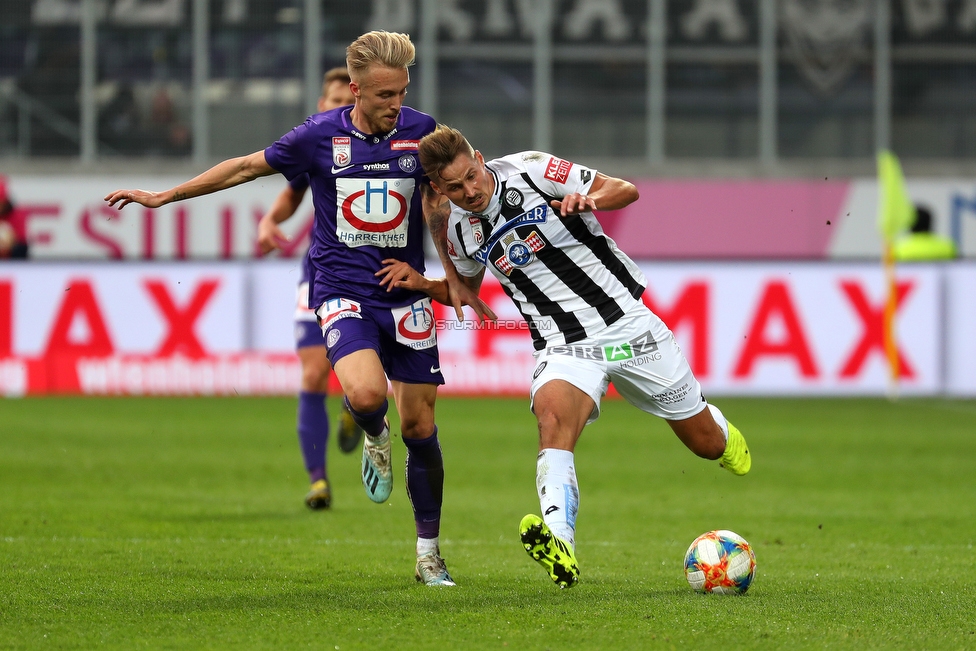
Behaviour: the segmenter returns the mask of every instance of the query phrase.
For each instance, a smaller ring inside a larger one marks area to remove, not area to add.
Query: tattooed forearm
[[[423,193],[424,216],[431,236],[442,262],[446,266],[450,259],[447,250],[447,225],[450,212],[449,203],[446,198],[436,194],[433,190],[426,186],[421,186],[424,188]]]
[[[178,201],[186,199],[188,197],[187,193],[183,192],[175,192],[173,196],[173,201]]]

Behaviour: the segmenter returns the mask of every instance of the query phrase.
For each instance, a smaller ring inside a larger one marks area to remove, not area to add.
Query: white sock
[[[437,537],[428,539],[418,537],[416,549],[417,549],[417,556],[420,557],[432,552],[439,552],[439,538]]]
[[[722,430],[725,440],[728,441],[729,433],[727,420],[719,409],[715,406],[709,403],[707,406],[713,418]]]
[[[570,451],[548,448],[539,453],[537,463],[537,488],[543,520],[554,534],[568,543],[575,549],[575,526],[579,503],[579,493],[574,464],[574,454]]]

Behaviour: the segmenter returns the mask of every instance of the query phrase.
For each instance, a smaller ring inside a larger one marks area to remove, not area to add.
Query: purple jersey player
[[[296,348],[301,363],[302,373],[297,416],[297,427],[300,446],[311,486],[304,499],[306,505],[313,510],[327,509],[331,506],[332,488],[327,475],[327,447],[330,431],[326,403],[331,367],[327,354],[323,335],[314,312],[308,305],[308,282],[303,265],[297,292],[294,325]],[[293,216],[301,203],[309,186],[308,174],[302,174],[289,182],[276,198],[270,210],[263,216],[258,225],[258,242],[263,255],[290,243],[278,226]],[[345,66],[331,69],[324,75],[321,95],[317,104],[319,113],[355,104],[355,99],[350,88],[351,79]],[[363,432],[342,402],[338,424],[338,441],[342,452],[351,452],[359,446]]]
[[[363,452],[363,485],[372,501],[385,502],[392,488],[390,430],[387,418],[387,377],[392,385],[407,453],[407,493],[413,507],[418,538],[415,577],[426,585],[454,586],[438,547],[444,473],[434,414],[437,386],[442,383],[430,298],[423,293],[404,289],[384,290],[375,276],[386,258],[397,258],[422,271],[424,267],[420,197],[424,177],[417,158],[418,140],[435,129],[433,118],[402,106],[416,50],[407,35],[374,30],[360,37],[347,48],[347,64],[356,105],[312,116],[266,150],[222,162],[193,179],[167,191],[117,190],[104,197],[109,205],[123,207],[132,201],[151,208],[221,190],[279,171],[291,180],[307,172],[316,212],[311,245],[305,261],[309,282],[309,305],[320,319],[331,363],[346,394],[346,404],[366,434]],[[473,298],[475,310],[484,314],[486,306]]]

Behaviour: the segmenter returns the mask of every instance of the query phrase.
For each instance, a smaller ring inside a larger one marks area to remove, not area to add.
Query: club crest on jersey
[[[511,188],[505,194],[505,201],[506,205],[512,208],[520,209],[524,201],[524,196],[517,188]]]
[[[507,236],[516,228],[528,224],[542,224],[546,221],[550,211],[547,205],[539,205],[518,216],[507,221],[493,232],[486,245],[483,246],[478,242],[480,248],[471,255],[473,259],[486,266],[488,262],[488,256],[495,243]],[[469,220],[478,218],[469,217]],[[472,231],[475,227],[473,221]]]
[[[340,167],[346,166],[352,163],[351,154],[351,137],[332,137],[332,144],[333,162],[335,166]]]
[[[550,157],[544,177],[549,180],[563,184],[567,182],[570,170],[571,170],[573,163],[554,157]]]
[[[415,156],[411,154],[403,154],[398,160],[398,164],[401,170],[406,173],[413,173],[417,168],[417,161]]]
[[[535,252],[545,247],[545,242],[535,230],[524,240],[517,239],[514,231],[502,238],[504,253],[501,257],[493,262],[496,267],[508,277],[514,269],[526,267],[535,259]]]
[[[398,342],[416,350],[428,349],[436,345],[436,334],[433,310],[430,298],[425,298],[403,307],[391,309],[396,329],[395,335]]]

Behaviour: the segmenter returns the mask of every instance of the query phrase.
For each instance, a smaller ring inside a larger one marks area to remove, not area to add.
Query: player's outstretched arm
[[[424,292],[434,300],[449,306],[449,293],[446,279],[430,279],[424,276],[407,263],[394,259],[383,259],[384,267],[377,271],[374,275],[380,278],[379,284],[386,287],[387,293],[396,288]]]
[[[280,193],[270,209],[260,220],[258,226],[258,242],[262,255],[276,249],[281,249],[282,245],[290,242],[289,238],[277,226],[292,217],[301,203],[305,193],[304,190],[298,191],[288,184]]]
[[[139,190],[117,190],[108,194],[104,199],[111,207],[117,205],[120,210],[130,203],[136,203],[151,208],[156,208],[169,203],[212,193],[247,182],[259,177],[276,173],[275,169],[268,164],[263,150],[246,156],[225,160],[194,178],[169,190],[158,192]]]
[[[453,305],[450,283],[447,278],[430,279],[422,275],[407,263],[394,259],[383,259],[384,267],[374,274],[380,278],[380,285],[386,287],[388,292],[395,288],[400,288],[424,292],[434,300],[445,305]],[[464,284],[466,291],[464,295],[472,297],[470,302],[465,301],[462,305],[467,305],[471,307],[480,321],[497,319],[495,313],[477,296],[484,274],[483,269],[477,276],[470,278],[455,273],[455,282]],[[458,319],[463,321],[463,310]]]
[[[635,186],[631,183],[622,179],[607,176],[598,172],[587,194],[574,193],[567,195],[560,200],[553,200],[550,205],[563,217],[598,210],[616,210],[631,204],[639,198],[639,194]]]

